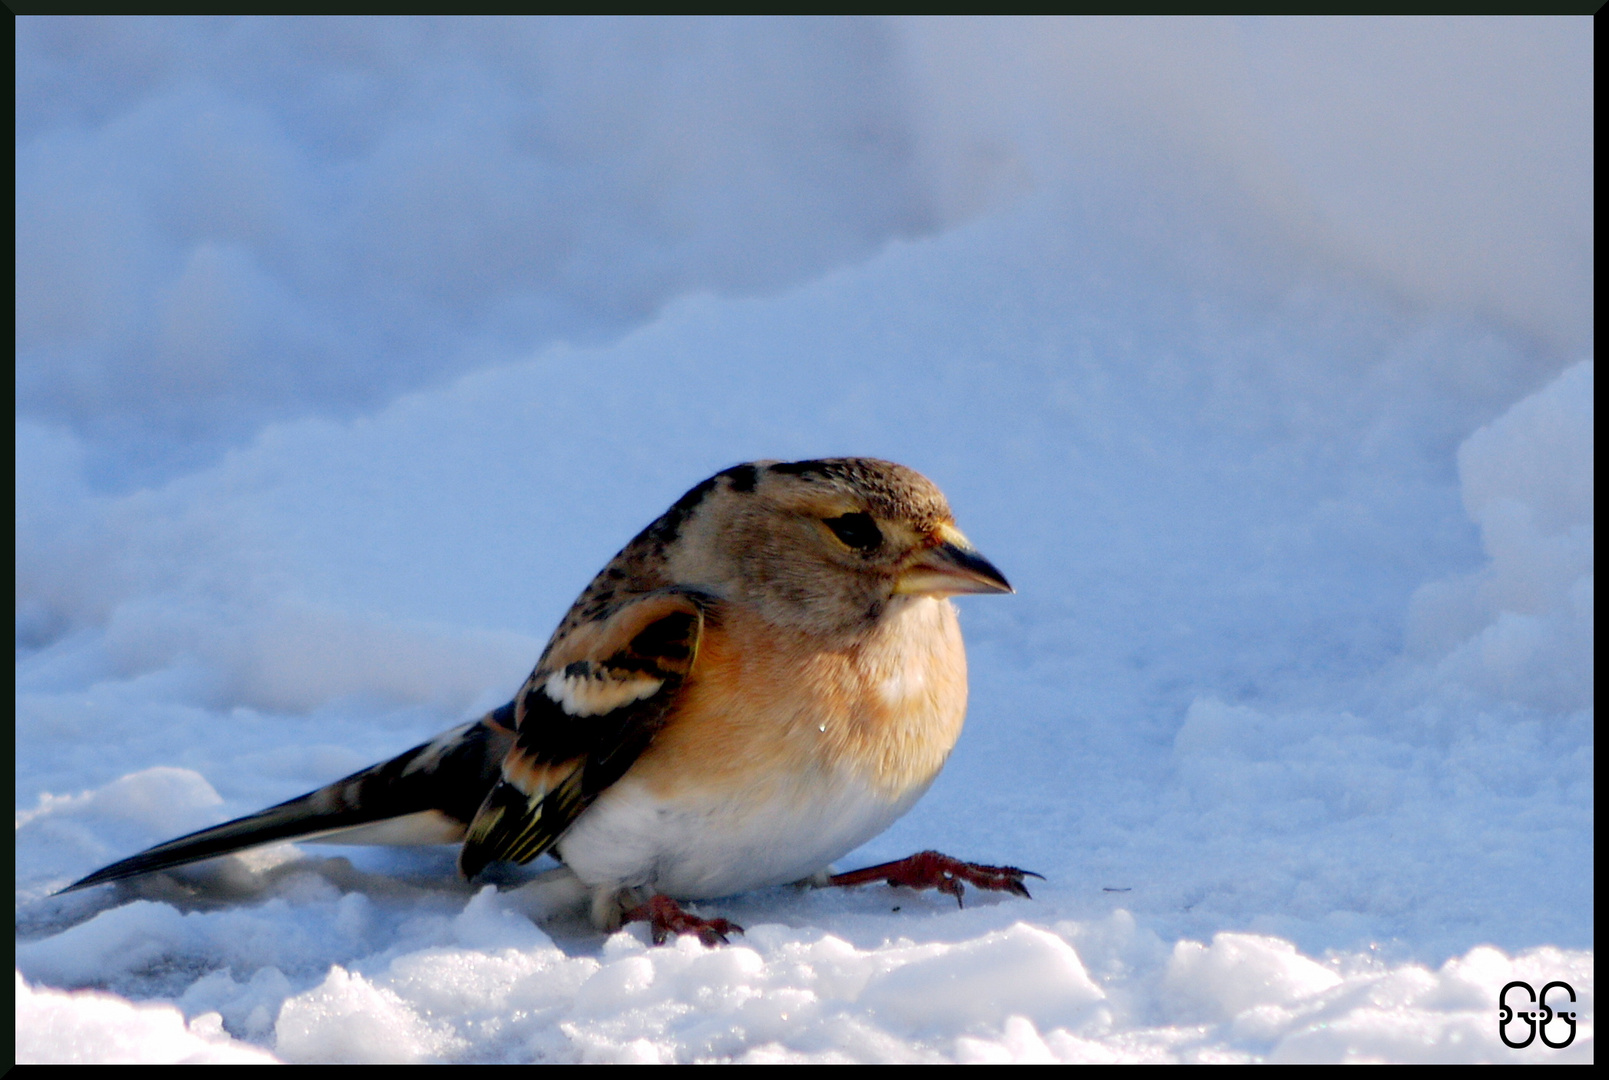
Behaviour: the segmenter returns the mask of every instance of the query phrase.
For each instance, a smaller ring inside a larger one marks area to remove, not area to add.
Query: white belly
[[[911,787],[892,800],[853,776],[815,774],[784,781],[766,792],[745,791],[691,798],[682,792],[673,805],[658,798],[629,776],[606,791],[576,822],[557,845],[563,860],[589,886],[644,886],[678,899],[706,899],[805,879],[886,829],[921,797],[928,784]]]

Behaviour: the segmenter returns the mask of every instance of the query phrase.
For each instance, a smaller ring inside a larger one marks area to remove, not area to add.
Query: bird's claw
[[[968,863],[934,851],[925,851],[903,859],[855,871],[834,875],[829,879],[832,886],[851,886],[882,881],[894,886],[917,888],[936,888],[941,892],[955,897],[959,906],[964,906],[962,899],[965,882],[986,890],[1008,892],[1032,899],[1023,879],[1030,876],[1044,880],[1042,875],[1017,868]]]
[[[730,933],[743,933],[743,928],[724,918],[706,919],[682,910],[674,899],[657,893],[645,903],[622,913],[622,922],[644,921],[649,923],[652,940],[655,945],[663,944],[671,933],[680,934],[695,933],[706,946],[729,943],[726,935]]]

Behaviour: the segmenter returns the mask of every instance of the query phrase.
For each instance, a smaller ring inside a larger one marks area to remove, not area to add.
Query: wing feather
[[[646,749],[675,706],[682,685],[693,665],[711,597],[691,590],[671,587],[632,598],[598,621],[579,627],[553,646],[515,698],[516,738],[503,763],[500,781],[489,792],[469,828],[460,857],[460,871],[472,878],[494,859],[526,863],[551,847],[601,792],[618,780]]]

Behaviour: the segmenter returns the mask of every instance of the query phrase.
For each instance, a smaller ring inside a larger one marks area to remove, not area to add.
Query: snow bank
[[[1317,963],[1278,938],[1223,932],[1207,944],[1185,940],[1168,950],[1123,911],[1102,922],[1035,928],[996,910],[997,929],[955,942],[916,944],[902,937],[862,946],[831,933],[760,923],[729,948],[709,950],[690,938],[651,948],[641,927],[610,936],[596,955],[570,955],[486,889],[458,915],[413,920],[405,943],[383,948],[353,969],[337,964],[299,993],[271,966],[243,986],[220,970],[196,982],[179,1002],[191,1019],[187,1042],[182,1017],[171,1007],[135,1007],[103,994],[21,990],[19,1023],[35,1021],[47,996],[62,1013],[72,1008],[91,1037],[73,1043],[81,1061],[178,1061],[202,1053],[252,1053],[220,1033],[221,1024],[251,1032],[289,1063],[395,1063],[520,1061],[585,1063],[919,1061],[1001,1062],[1420,1061],[1591,1061],[1593,1043],[1591,954],[1539,948],[1512,957],[1485,946],[1435,968],[1386,965],[1368,954],[1341,954]],[[1517,1054],[1497,1039],[1489,987],[1515,979],[1565,979],[1586,990],[1574,1007],[1583,1019],[1574,1043],[1562,1053],[1537,1045]],[[123,1045],[109,1041],[136,1017],[167,1028]],[[1092,979],[1073,940],[1103,975]]]
[[[1411,648],[1436,659],[1438,676],[1492,696],[1562,712],[1593,705],[1593,363],[1585,360],[1475,433],[1460,447],[1458,457],[1464,505],[1481,530],[1482,544],[1491,562],[1475,574],[1426,585],[1415,594],[1409,616]]]

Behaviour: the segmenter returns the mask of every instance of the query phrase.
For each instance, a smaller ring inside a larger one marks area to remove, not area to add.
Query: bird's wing
[[[498,768],[514,740],[512,703],[475,722],[461,725],[390,760],[351,775],[318,790],[250,815],[166,842],[101,869],[60,890],[66,892],[162,870],[280,840],[341,837],[383,843],[451,842],[459,839],[499,776]],[[382,835],[383,822],[392,826]]]
[[[675,707],[681,687],[694,664],[712,598],[692,590],[668,587],[630,599],[604,618],[577,625],[557,641],[515,699],[517,736],[503,763],[500,781],[492,788],[470,826],[458,865],[471,878],[494,859],[526,863],[550,847],[603,790],[618,780],[648,746]]]

